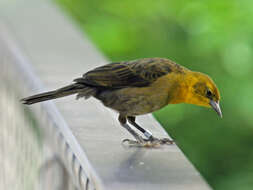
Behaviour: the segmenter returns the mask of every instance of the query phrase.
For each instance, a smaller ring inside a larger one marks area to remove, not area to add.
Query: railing
[[[54,5],[44,0],[23,0],[14,2],[5,2],[0,8],[0,73],[1,81],[5,81],[0,86],[1,101],[0,108],[2,121],[0,138],[0,164],[3,169],[0,174],[0,189],[90,189],[94,190],[105,189],[112,190],[117,189],[126,190],[144,189],[148,190],[155,189],[202,189],[210,189],[198,173],[183,155],[176,145],[168,146],[157,149],[140,149],[136,148],[126,149],[121,146],[121,140],[130,136],[119,125],[116,119],[116,114],[105,108],[96,100],[76,101],[73,96],[51,102],[46,102],[28,107],[21,105],[18,99],[39,92],[60,87],[69,84],[72,80],[91,68],[107,62],[98,52],[59,11]],[[157,136],[166,137],[166,133],[154,119],[151,115],[140,117],[142,124]],[[47,171],[54,167],[58,167],[57,174]]]

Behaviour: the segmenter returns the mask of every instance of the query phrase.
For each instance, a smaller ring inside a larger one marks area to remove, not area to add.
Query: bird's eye
[[[208,89],[206,92],[206,96],[209,98],[213,97],[212,96],[212,92]]]

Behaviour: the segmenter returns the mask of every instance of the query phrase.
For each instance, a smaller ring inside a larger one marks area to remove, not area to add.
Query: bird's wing
[[[167,74],[173,70],[174,63],[167,59],[157,58],[144,58],[146,59],[141,59],[133,61],[113,63],[108,64],[94,69],[84,74],[83,77],[73,80],[78,83],[83,83],[87,85],[99,87],[113,88],[136,87],[142,87],[147,86],[154,81],[160,77]]]

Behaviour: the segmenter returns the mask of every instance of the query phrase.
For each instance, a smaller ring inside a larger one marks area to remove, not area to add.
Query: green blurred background
[[[147,57],[164,57],[169,58],[186,67],[209,74],[217,84],[222,96],[221,104],[223,111],[224,118],[220,119],[215,112],[210,109],[189,105],[170,105],[154,114],[168,132],[195,166],[214,189],[229,190],[238,189],[242,190],[253,189],[253,108],[253,86],[252,82],[253,76],[253,0],[195,0],[191,1],[183,0],[174,1],[170,0],[137,0],[56,0],[67,12],[73,16],[83,31],[109,59],[113,61],[128,60]]]

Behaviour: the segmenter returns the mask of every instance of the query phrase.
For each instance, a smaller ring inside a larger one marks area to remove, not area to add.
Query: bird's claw
[[[168,145],[174,144],[174,141],[168,138],[164,138],[158,139],[155,138],[155,140],[158,140],[161,145],[167,144]]]
[[[139,141],[127,139],[125,139],[122,141],[123,145],[125,145],[129,147],[144,147],[148,148],[155,147],[159,147],[160,145],[159,143],[148,141],[145,140],[141,142]]]
[[[162,145],[169,145],[174,143],[174,141],[167,138],[164,138],[160,139],[152,137],[152,138],[147,139],[143,139],[139,141],[138,139],[138,141],[136,140],[124,139],[122,142],[123,145],[128,145],[128,147],[141,147],[152,148],[156,148]]]

